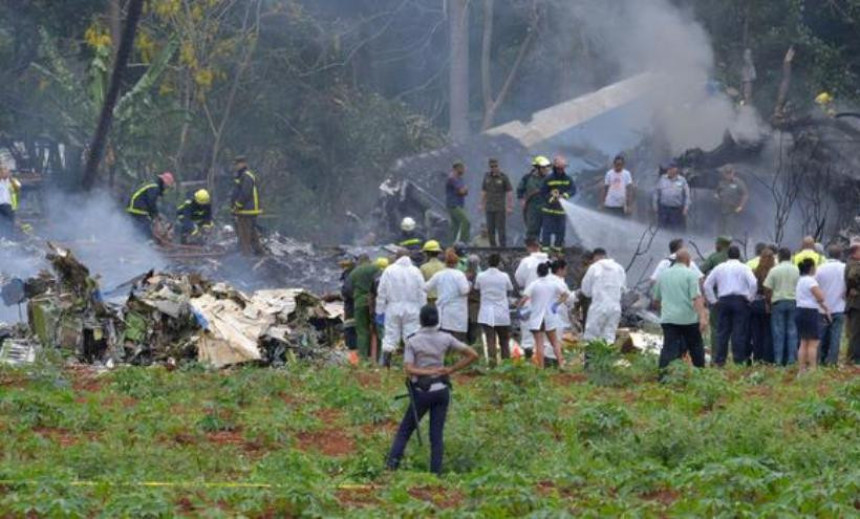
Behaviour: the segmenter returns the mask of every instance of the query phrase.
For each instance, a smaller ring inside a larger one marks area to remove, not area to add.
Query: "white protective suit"
[[[549,258],[547,254],[543,252],[534,252],[521,260],[515,272],[514,278],[522,292],[531,284],[538,279],[537,272],[537,268],[539,264],[548,262]],[[521,348],[531,351],[534,347],[534,338],[532,334],[528,332],[526,324],[522,322],[521,327]]]
[[[466,333],[468,329],[468,295],[470,291],[470,286],[468,280],[463,272],[455,268],[447,268],[434,274],[424,287],[425,292],[433,292],[437,293],[436,305],[439,312],[440,328],[445,331]]]
[[[403,256],[384,270],[380,279],[376,304],[376,313],[385,315],[385,334],[383,340],[383,351],[392,352],[396,350],[400,341],[420,330],[419,317],[420,309],[427,303],[426,294],[424,290],[424,279],[419,269],[413,265],[409,257]]]
[[[586,325],[583,337],[586,341],[602,339],[611,344],[615,342],[617,329],[621,316],[621,298],[626,288],[626,273],[623,267],[612,259],[606,258],[596,262],[589,267],[583,279],[581,290],[582,294],[593,299],[588,310]]]

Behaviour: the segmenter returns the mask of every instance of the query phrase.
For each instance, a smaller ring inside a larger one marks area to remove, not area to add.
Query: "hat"
[[[672,169],[674,168],[678,168],[679,166],[678,162],[674,159],[672,159],[666,162],[665,162],[661,165],[661,169],[666,170]]]
[[[428,240],[424,245],[422,249],[425,252],[441,252],[442,250],[440,245],[437,240]]]
[[[243,155],[238,155],[240,156],[236,156],[234,160],[234,164],[245,163],[247,163],[247,158]]]
[[[161,179],[165,186],[169,187],[173,187],[175,184],[175,180],[173,175],[170,171],[165,171],[157,177]]]
[[[716,240],[717,243],[722,244],[731,244],[732,240],[732,237],[723,235],[724,236],[718,236]]]
[[[374,263],[378,268],[383,270],[389,266],[389,262],[388,258],[384,257],[378,257],[374,262]]]

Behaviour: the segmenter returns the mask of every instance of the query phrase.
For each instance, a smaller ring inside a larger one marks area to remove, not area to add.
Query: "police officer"
[[[430,471],[436,474],[441,474],[443,454],[443,436],[448,406],[450,401],[450,382],[449,375],[465,368],[477,360],[479,356],[475,351],[445,332],[438,330],[439,314],[435,307],[427,305],[422,308],[419,315],[421,329],[406,340],[404,363],[410,397],[410,404],[396,434],[387,462],[388,469],[397,470],[409,439],[417,427],[421,418],[429,411],[430,415],[430,436],[431,454]],[[463,357],[453,366],[445,368],[444,361],[447,352],[454,350]]]
[[[210,231],[213,225],[211,202],[211,198],[209,192],[204,189],[200,189],[193,194],[188,196],[184,202],[177,209],[177,219],[179,224],[180,238],[182,244],[193,243],[198,243],[202,242],[204,235]]]
[[[159,175],[154,182],[150,182],[137,189],[130,197],[126,209],[127,214],[129,214],[135,227],[147,238],[153,237],[153,223],[159,217],[158,200],[164,193],[168,189],[174,187],[175,181],[172,172],[166,171]]]

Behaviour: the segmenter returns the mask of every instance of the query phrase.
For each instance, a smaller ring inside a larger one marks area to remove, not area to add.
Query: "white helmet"
[[[410,217],[405,217],[401,222],[401,229],[408,232],[413,231],[416,227],[416,223],[414,219]]]

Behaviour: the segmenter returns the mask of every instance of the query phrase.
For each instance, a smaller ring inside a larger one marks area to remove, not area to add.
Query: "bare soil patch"
[[[353,439],[346,435],[342,429],[333,428],[319,431],[305,432],[300,433],[296,436],[298,448],[305,451],[316,451],[326,456],[335,457],[343,457],[355,452],[355,443]]]
[[[462,504],[464,497],[460,491],[448,489],[441,486],[426,485],[412,488],[407,491],[413,498],[427,502],[432,504],[438,508],[443,509],[447,509],[459,507]]]

